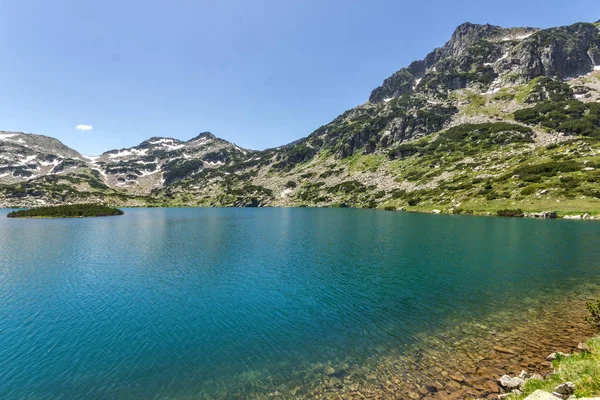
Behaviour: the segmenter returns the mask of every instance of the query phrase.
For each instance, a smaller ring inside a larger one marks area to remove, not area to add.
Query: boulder
[[[586,343],[582,343],[584,342],[577,344],[577,349],[578,349],[584,352],[589,352],[589,348]]]
[[[431,211],[433,212],[431,213],[436,214],[441,214],[441,210],[435,209]]]
[[[553,395],[565,399],[574,394],[575,390],[575,385],[571,382],[566,382],[554,388],[554,390]]]
[[[545,379],[539,374],[535,373],[531,375],[528,379],[529,380],[538,379],[536,380],[541,380]]]
[[[582,216],[580,215],[567,215],[562,217],[564,218],[562,219],[568,219],[577,220],[582,219]]]
[[[585,213],[584,215],[583,213],[582,219],[591,219],[591,215],[589,213]]]
[[[498,379],[499,384],[503,387],[504,387],[510,390],[514,389],[518,389],[523,385],[525,381],[522,378],[518,377],[511,377],[508,375],[503,375],[502,377]]]

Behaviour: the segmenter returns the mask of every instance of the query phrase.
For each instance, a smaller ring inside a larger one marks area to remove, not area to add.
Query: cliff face
[[[581,23],[549,29],[512,28],[466,23],[459,26],[446,44],[396,72],[371,93],[368,102],[346,112],[306,137],[283,147],[256,152],[242,149],[207,132],[187,141],[165,138],[152,138],[132,148],[109,151],[97,157],[87,158],[55,141],[35,135],[11,134],[0,140],[4,156],[0,170],[0,196],[4,205],[107,199],[116,203],[245,206],[274,205],[330,205],[340,203],[358,206],[418,207],[423,205],[456,208],[455,204],[483,200],[490,204],[500,201],[515,202],[536,196],[548,186],[557,186],[562,196],[593,197],[595,193],[586,180],[576,174],[595,163],[596,135],[600,135],[600,117],[598,107],[600,84],[600,23]],[[573,159],[552,172],[542,168],[523,173],[522,169],[532,162],[541,164],[553,162],[573,146],[581,156],[588,150],[587,158]],[[530,179],[511,182],[504,177],[511,173]],[[577,184],[558,181],[572,172]],[[18,147],[20,141],[31,147]]]
[[[600,65],[600,39],[597,26],[589,23],[579,23],[569,26],[542,30],[531,28],[503,28],[495,26],[465,23],[458,27],[450,40],[442,47],[428,54],[424,60],[415,61],[408,67],[398,71],[372,92],[369,101],[378,102],[407,93],[413,93],[421,80],[440,76],[445,85],[439,89],[459,89],[475,83],[480,83],[484,85],[493,83],[490,79],[480,80],[481,76],[464,75],[479,69],[486,77],[495,79],[503,77],[510,83],[522,83],[539,76],[544,76],[561,79],[578,76],[592,71],[595,66]]]

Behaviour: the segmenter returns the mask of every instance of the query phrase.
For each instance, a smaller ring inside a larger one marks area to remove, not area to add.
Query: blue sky
[[[512,1],[451,0],[435,1],[274,0],[164,1],[0,0],[0,129],[43,134],[55,137],[86,155],[94,155],[110,149],[133,146],[152,136],[167,136],[186,140],[203,131],[210,131],[241,146],[256,149],[278,146],[307,135],[346,110],[366,101],[371,91],[392,73],[447,41],[456,26],[465,21],[511,26],[547,27],[600,19],[600,2],[596,0],[574,1]],[[76,130],[77,125],[91,125],[92,130]]]

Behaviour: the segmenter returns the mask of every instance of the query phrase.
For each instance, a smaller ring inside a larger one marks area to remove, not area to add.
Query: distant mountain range
[[[502,27],[467,23],[460,25],[446,44],[395,73],[370,93],[369,101],[348,111],[306,137],[279,148],[258,151],[246,150],[206,132],[188,141],[153,137],[134,147],[109,151],[97,157],[85,157],[51,137],[13,132],[0,132],[0,207],[90,202],[103,202],[118,205],[217,206],[343,206],[449,212],[486,212],[500,208],[551,209],[566,212],[600,210],[599,199],[600,131],[600,21],[547,29]]]

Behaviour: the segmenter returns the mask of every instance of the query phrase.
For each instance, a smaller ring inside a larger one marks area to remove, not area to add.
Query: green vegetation
[[[523,217],[524,215],[523,211],[520,209],[503,209],[497,211],[497,216],[504,217]]]
[[[525,123],[534,125],[538,124],[567,134],[588,136],[596,138],[600,138],[600,103],[586,103],[576,100],[570,100],[568,101],[549,101],[538,104],[534,107],[516,111],[514,115],[515,120]]]
[[[164,175],[165,185],[173,183],[177,181],[185,178],[199,171],[203,168],[204,164],[201,160],[176,160],[169,163],[164,166],[165,171]]]
[[[586,305],[590,315],[586,317],[586,321],[590,323],[591,325],[596,327],[600,326],[600,298],[594,301],[586,303]]]
[[[88,217],[111,216],[121,215],[125,214],[122,210],[104,205],[94,204],[78,204],[76,205],[67,205],[43,207],[14,211],[7,214],[7,217],[12,218],[73,218]]]
[[[427,141],[404,143],[389,151],[387,156],[391,159],[401,159],[409,157],[416,154],[436,159],[442,155],[451,152],[461,153],[464,155],[474,155],[480,153],[484,149],[490,148],[497,145],[504,145],[512,143],[530,143],[534,141],[531,136],[532,132],[530,128],[519,125],[502,122],[497,123],[467,124],[455,126],[439,134],[437,138]]]
[[[544,101],[550,101],[555,102],[572,100],[573,96],[573,92],[570,86],[566,83],[561,81],[557,81],[547,77],[538,77],[531,81],[529,84],[530,91],[525,100],[526,103],[536,103]]]
[[[528,182],[540,182],[543,177],[551,177],[563,172],[572,172],[581,170],[582,166],[575,161],[571,160],[567,161],[557,162],[553,161],[536,164],[522,166],[514,169],[510,175],[518,175],[521,180]],[[563,177],[563,180],[568,179]],[[508,177],[509,173],[505,176]]]
[[[577,398],[582,397],[594,397],[600,395],[600,337],[596,337],[586,341],[589,351],[573,355],[569,357],[558,357],[553,363],[555,372],[544,379],[533,379],[526,382],[521,389],[522,395],[512,395],[507,399],[514,400],[523,399],[535,391],[540,389],[551,393],[555,387],[565,382],[572,382],[576,388],[575,395]]]

